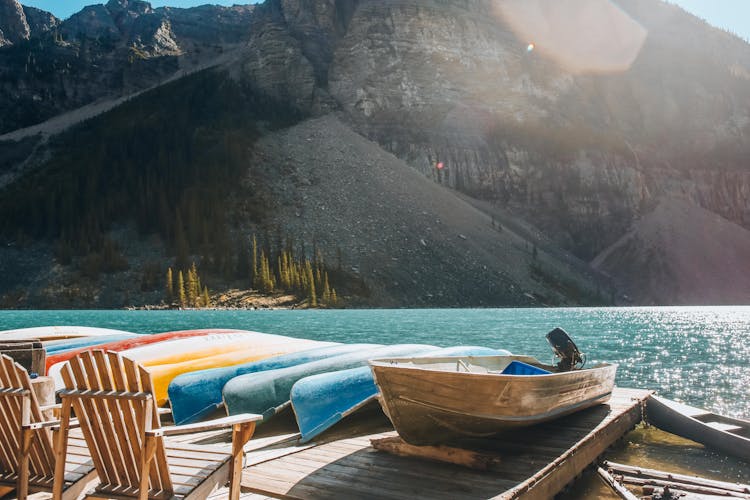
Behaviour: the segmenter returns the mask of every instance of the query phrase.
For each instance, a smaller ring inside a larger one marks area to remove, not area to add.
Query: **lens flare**
[[[526,48],[527,52],[531,53],[535,48],[535,44],[533,43],[529,43]]]

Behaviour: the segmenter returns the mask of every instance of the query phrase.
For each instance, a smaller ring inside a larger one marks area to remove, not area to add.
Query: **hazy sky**
[[[714,25],[726,29],[735,33],[747,40],[750,40],[750,0],[670,0]],[[88,0],[21,0],[22,4],[38,7],[51,12],[59,17],[64,18],[78,11],[85,5],[96,3],[106,3],[106,0],[99,2]],[[194,6],[209,3],[216,3],[224,5],[231,5],[237,3],[257,3],[257,1],[244,2],[240,0],[154,0],[150,3],[155,7],[167,5],[182,7]]]

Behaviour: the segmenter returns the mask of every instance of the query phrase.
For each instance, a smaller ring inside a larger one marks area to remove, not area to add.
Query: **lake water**
[[[344,342],[425,343],[439,346],[462,345],[481,345],[508,349],[512,352],[533,355],[544,361],[552,361],[552,355],[544,335],[555,326],[565,328],[588,358],[588,363],[606,361],[620,363],[616,384],[623,386],[654,389],[664,396],[731,415],[750,418],[750,307],[669,307],[665,308],[560,308],[538,309],[296,310],[166,311],[0,311],[0,330],[47,325],[76,325],[112,328],[144,333],[211,327],[247,329],[314,339]]]
[[[750,418],[750,307],[671,307],[663,308],[474,309],[392,310],[121,311],[0,311],[0,330],[49,325],[74,325],[104,327],[145,333],[202,328],[238,328],[314,339],[346,342],[427,343],[439,346],[462,345],[482,345],[509,349],[515,353],[531,354],[545,361],[552,361],[552,355],[544,335],[555,326],[565,328],[587,356],[589,363],[607,361],[619,363],[617,385],[652,389],[667,397],[735,416]],[[732,458],[653,428],[638,428],[607,453],[610,460],[730,481],[750,482],[750,463]],[[567,500],[594,500],[617,498],[589,471],[562,499]]]

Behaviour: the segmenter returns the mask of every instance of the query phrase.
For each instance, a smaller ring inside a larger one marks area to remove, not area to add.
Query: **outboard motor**
[[[553,350],[556,357],[560,359],[557,365],[559,371],[563,372],[575,370],[582,368],[585,363],[585,356],[580,352],[575,344],[566,332],[561,328],[557,327],[545,335]]]

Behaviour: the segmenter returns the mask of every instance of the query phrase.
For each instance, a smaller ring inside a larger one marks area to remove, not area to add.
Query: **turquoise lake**
[[[620,363],[616,383],[621,386],[653,389],[667,397],[735,416],[750,418],[750,307],[585,308],[515,309],[281,310],[176,311],[0,311],[0,330],[49,325],[74,325],[104,327],[144,333],[203,328],[235,328],[339,342],[424,343],[440,346],[477,345],[505,348],[515,353],[531,354],[543,361],[552,361],[552,355],[544,335],[555,326],[563,327],[587,356],[589,363],[604,361]]]

